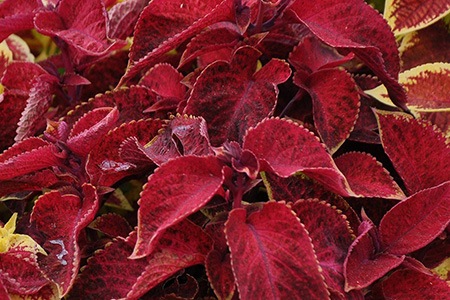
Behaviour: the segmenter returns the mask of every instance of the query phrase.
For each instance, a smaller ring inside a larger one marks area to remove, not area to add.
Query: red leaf
[[[45,169],[44,170],[32,173],[28,175],[20,176],[10,180],[0,180],[0,197],[6,196],[6,195],[18,192],[29,191],[41,191],[45,187],[50,187],[61,181],[52,170]]]
[[[424,190],[417,193],[399,203],[386,213],[381,222],[379,227],[383,249],[389,253],[397,255],[407,254],[423,247],[435,239],[447,226],[450,222],[450,182],[446,182],[436,187]]]
[[[450,148],[446,143],[446,139],[443,134],[425,121],[412,119],[412,117],[404,114],[381,111],[377,111],[377,117],[379,125],[381,138],[384,149],[392,162],[396,170],[403,180],[408,191],[411,194],[421,190],[435,186],[450,180]]]
[[[261,53],[252,47],[246,46],[238,49],[235,53],[231,62],[218,61],[208,66],[197,79],[186,106],[184,113],[202,116],[206,120],[212,144],[218,146],[227,140],[241,142],[246,130],[259,122],[273,113],[277,100],[278,91],[276,84],[286,81],[290,74],[290,69],[285,61],[273,60],[255,73],[256,63]]]
[[[399,257],[388,253],[380,253],[376,254],[373,242],[371,238],[370,231],[374,229],[373,225],[366,221],[361,223],[360,230],[360,235],[355,239],[350,247],[348,254],[344,263],[345,289],[346,292],[350,291],[354,289],[358,290],[368,286],[391,270],[400,265],[404,259],[404,256]]]
[[[31,217],[31,221],[35,222],[36,226],[47,239],[43,246],[49,256],[40,257],[39,264],[46,276],[58,285],[61,296],[64,296],[72,286],[79,269],[80,263],[80,250],[77,241],[79,235],[82,229],[92,221],[99,206],[99,202],[96,190],[92,185],[86,184],[83,187],[84,197],[82,201],[79,196],[69,194],[64,195],[57,191],[52,191],[42,195],[36,202]]]
[[[141,14],[135,28],[134,39],[130,52],[130,66],[119,85],[138,74],[143,69],[149,67],[160,61],[162,56],[179,45],[183,41],[191,37],[213,23],[228,20],[232,21],[234,17],[234,1],[230,0],[224,0],[204,1],[192,0],[186,1],[180,5],[179,1],[157,0],[159,1],[151,1]]]
[[[168,64],[163,63],[155,66],[146,73],[140,80],[139,84],[145,86],[149,88],[157,94],[161,96],[166,98],[170,97],[180,99],[180,101],[184,98],[187,89],[186,86],[181,83],[183,79],[183,75],[179,72],[172,66]],[[164,78],[164,80],[160,79]]]
[[[34,10],[38,7],[39,2],[32,0],[5,0],[0,3],[0,42],[7,38],[11,34],[21,31],[26,30],[34,28],[33,27]]]
[[[319,3],[315,2],[301,0],[297,0],[289,7],[295,14],[299,21],[306,25],[317,37],[325,43],[333,47],[343,49],[348,49],[355,53],[378,77],[388,88],[389,93],[396,105],[405,109],[406,97],[403,90],[396,80],[399,72],[399,62],[397,46],[394,36],[386,22],[378,12],[362,0],[354,0],[342,2],[337,2],[333,0],[324,0]]]
[[[299,78],[294,77],[295,84],[306,89],[311,96],[313,101],[313,113],[315,126],[320,137],[331,153],[334,153],[345,141],[350,135],[350,133],[353,129],[358,117],[360,102],[360,98],[354,81],[351,77],[345,70],[337,69],[325,69],[316,72],[309,76],[304,83],[298,80]]]
[[[105,214],[100,216],[94,220],[90,225],[89,223],[89,228],[96,230],[111,237],[121,237],[126,238],[132,230],[131,226],[129,224],[125,218],[117,214],[111,213]]]
[[[357,194],[364,197],[377,197],[401,200],[406,197],[400,188],[390,175],[388,171],[373,157],[370,154],[357,152],[349,152],[335,159],[335,163],[347,179],[352,190]]]
[[[182,220],[205,205],[217,191],[221,186],[223,181],[222,166],[216,157],[205,157],[185,156],[170,161],[160,167],[150,176],[138,202],[140,206],[138,213],[138,239],[133,253],[131,258],[139,258],[149,255],[155,247],[156,242],[159,237],[166,229]]]
[[[404,269],[395,271],[388,279],[382,282],[382,288],[383,296],[387,299],[405,300],[414,299],[420,299],[435,300],[448,299],[450,294],[450,287],[446,282],[433,275],[429,275],[412,270]]]
[[[266,119],[253,128],[248,131],[244,139],[243,148],[252,151],[260,161],[261,166],[261,170],[271,170],[281,177],[287,177],[297,172],[302,172],[321,183],[327,188],[341,195],[354,195],[348,186],[345,178],[335,165],[331,157],[327,152],[325,148],[313,134],[303,127],[295,123],[281,119]]]
[[[69,45],[68,50],[74,65],[82,67],[83,64],[91,63],[93,59],[96,59],[124,46],[123,42],[110,42],[107,37],[106,32],[106,18],[107,14],[102,1],[98,0],[83,0],[79,1],[67,0],[61,0],[54,11],[43,10],[37,13],[34,20],[35,27],[39,32],[52,37],[57,37]]]
[[[108,32],[107,36],[110,38],[115,38],[124,40],[128,37],[132,36],[134,28],[140,14],[149,1],[147,0],[127,0],[129,1],[120,2],[116,4],[108,11],[108,16],[109,22],[107,28]]]
[[[353,239],[351,231],[345,217],[329,204],[310,199],[311,200],[300,200],[294,203],[292,209],[297,214],[308,233],[311,238],[317,258],[321,267],[325,282],[330,290],[344,297],[344,286],[343,265],[349,248]]]
[[[308,233],[290,209],[284,203],[269,202],[264,205],[261,211],[247,215],[246,209],[234,209],[230,214],[225,226],[227,240],[231,253],[232,266],[241,299],[328,299],[329,297]]]
[[[67,146],[76,154],[81,157],[87,157],[88,153],[94,148],[96,144],[100,143],[102,139],[115,125],[119,117],[119,111],[115,108],[99,108],[88,113],[83,117],[74,125],[67,141]]]

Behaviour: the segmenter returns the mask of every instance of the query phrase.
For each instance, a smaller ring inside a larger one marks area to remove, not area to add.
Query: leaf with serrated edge
[[[344,196],[355,195],[350,189],[345,178],[335,165],[330,155],[325,148],[314,135],[302,126],[290,121],[276,118],[263,120],[256,127],[249,129],[244,139],[243,149],[247,149],[253,152],[260,161],[262,171],[267,170],[271,170],[281,177],[288,177],[298,172],[302,172],[321,183],[326,187],[339,194]]]
[[[379,227],[383,250],[389,253],[397,255],[407,254],[419,249],[433,241],[447,226],[450,222],[450,182],[446,182],[438,186],[428,189],[420,191],[399,203],[386,213],[380,223]]]
[[[412,1],[400,0],[387,0],[385,4],[384,16],[388,23],[391,27],[395,35],[400,35],[423,28],[439,20],[450,12],[450,2],[446,0],[416,0]]]
[[[140,207],[138,213],[138,239],[131,258],[138,258],[146,256],[150,254],[154,248],[158,238],[166,229],[182,220],[205,205],[217,191],[221,186],[223,181],[222,166],[218,159],[214,157],[205,157],[185,156],[171,160],[157,169],[149,178],[142,193],[139,202]]]
[[[140,80],[139,85],[145,86],[149,88],[159,95],[163,97],[171,97],[179,99],[183,99],[185,95],[186,91],[186,86],[181,83],[183,76],[179,71],[169,64],[162,63],[155,66],[146,73]],[[165,80],[161,80],[162,77]]]
[[[383,111],[376,111],[376,115],[379,125],[381,138],[383,147],[393,164],[397,172],[403,180],[407,190],[411,194],[421,190],[435,186],[450,180],[450,146],[446,143],[446,139],[440,131],[429,123],[422,120],[416,120],[412,117],[406,114]]]
[[[365,197],[377,197],[401,200],[405,198],[404,193],[385,168],[372,156],[370,154],[358,152],[350,152],[340,156],[334,160],[337,166],[348,180],[350,186],[354,192]]]
[[[232,210],[225,225],[226,238],[230,249],[232,266],[238,288],[239,294],[242,299],[329,299],[329,295],[308,233],[293,212],[283,203],[270,202],[263,205],[262,210],[248,215],[245,209],[240,208]]]

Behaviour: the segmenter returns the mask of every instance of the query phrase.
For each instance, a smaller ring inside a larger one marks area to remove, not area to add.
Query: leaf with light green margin
[[[401,0],[387,0],[385,4],[384,17],[388,22],[396,36],[423,28],[439,20],[450,12],[450,0],[417,0],[413,1]]]
[[[446,111],[450,110],[450,99],[449,95],[450,87],[450,63],[431,63],[424,64],[403,72],[399,74],[399,83],[405,88],[408,98],[407,106],[413,112],[425,112]],[[387,105],[394,106],[387,94],[386,88],[382,85],[376,88],[365,92]]]

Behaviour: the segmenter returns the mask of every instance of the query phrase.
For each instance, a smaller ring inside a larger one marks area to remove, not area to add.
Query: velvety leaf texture
[[[399,203],[386,213],[381,222],[379,227],[384,250],[390,253],[398,255],[407,254],[421,248],[429,243],[437,237],[447,226],[450,222],[450,182],[446,182],[436,187],[423,190],[415,194]]]
[[[262,210],[248,215],[245,209],[236,209],[231,212],[225,227],[227,242],[230,248],[232,266],[241,299],[328,299],[329,297],[308,233],[290,209],[282,203],[271,202],[264,205]]]
[[[0,42],[7,38],[11,34],[23,30],[27,30],[33,28],[34,9],[38,8],[38,2],[33,0],[4,0],[0,5]]]
[[[350,152],[352,153],[347,153],[335,159],[335,163],[347,179],[352,190],[357,194],[366,197],[376,197],[396,199],[400,200],[406,197],[398,185],[393,179],[385,168],[383,168],[382,164],[369,154],[357,152]]]
[[[344,177],[334,164],[333,160],[324,147],[314,135],[302,126],[292,122],[276,118],[272,119],[267,119],[258,124],[255,128],[250,129],[245,136],[243,148],[252,151],[262,163],[262,170],[271,170],[280,176],[287,177],[297,172],[303,172],[310,177],[317,180],[328,188],[340,194],[347,195],[352,194]]]
[[[246,130],[272,114],[277,101],[278,90],[275,85],[289,79],[290,70],[287,64],[280,60],[275,60],[255,72],[256,63],[261,53],[254,48],[247,46],[238,49],[229,64],[222,61],[215,62],[202,71],[195,84],[187,103],[184,113],[201,116],[206,120],[211,141],[214,146],[218,146],[227,140],[241,142]]]
[[[212,197],[220,187],[223,181],[222,166],[216,157],[205,157],[185,156],[170,161],[160,167],[150,176],[139,201],[140,208],[138,214],[138,239],[132,257],[137,258],[147,256],[154,249],[157,239],[161,234],[166,229],[203,207]]]
[[[418,191],[438,185],[450,179],[450,147],[447,145],[446,140],[442,133],[427,122],[420,120],[415,120],[410,116],[402,114],[377,111],[377,118],[379,123],[381,139],[383,144],[384,150],[391,160],[396,170],[402,178],[409,193],[412,194]]]

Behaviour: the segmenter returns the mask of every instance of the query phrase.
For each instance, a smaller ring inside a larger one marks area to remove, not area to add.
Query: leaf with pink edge
[[[131,137],[136,138],[137,142],[144,144],[148,142],[156,136],[163,123],[161,120],[147,119],[149,120],[131,121],[133,122],[123,124],[102,137],[101,141],[90,152],[86,165],[86,169],[91,181],[97,185],[110,186],[125,177],[141,170],[139,167],[148,167],[151,163],[150,159],[146,164],[141,162],[140,166],[135,165],[133,161],[127,160],[127,157],[121,152],[121,148],[124,142]]]
[[[348,180],[350,186],[355,193],[364,197],[377,197],[401,200],[406,197],[401,189],[393,179],[385,168],[372,156],[370,154],[358,152],[350,152],[340,156],[334,160],[337,166]]]
[[[387,279],[381,283],[383,295],[386,299],[406,300],[413,299],[420,299],[435,300],[448,299],[450,292],[450,288],[448,284],[436,276],[422,273],[414,270],[402,269],[403,270],[398,270],[391,274],[388,279]]]
[[[255,72],[256,64],[261,53],[253,47],[245,46],[236,50],[231,62],[218,61],[208,66],[197,79],[184,111],[186,114],[199,115],[206,120],[211,141],[214,146],[218,146],[227,140],[241,142],[246,130],[272,114],[276,105],[278,92],[276,85],[285,81],[289,78],[291,72],[287,63],[281,60],[273,60]]]
[[[132,230],[131,226],[129,224],[125,218],[120,215],[114,213],[105,214],[100,216],[94,220],[90,225],[89,223],[89,228],[93,229],[111,237],[121,237],[126,238]]]
[[[304,82],[300,81],[298,77],[294,77],[294,83],[303,88],[311,95],[313,102],[313,114],[315,126],[322,140],[329,150],[330,153],[334,153],[345,141],[350,136],[358,117],[360,102],[360,97],[355,83],[350,74],[342,69],[324,69],[311,74]]]
[[[399,255],[407,254],[419,249],[433,241],[450,223],[450,182],[446,182],[438,186],[420,191],[399,203],[386,213],[380,223],[379,227],[382,245],[382,249],[387,252],[392,254]]]
[[[132,36],[135,25],[138,19],[140,14],[147,4],[148,4],[149,0],[127,0],[129,1],[120,2],[116,4],[108,10],[108,20],[109,20],[107,29],[108,33],[107,35],[109,38],[113,38],[125,40],[128,37]]]
[[[68,52],[74,65],[81,68],[99,58],[106,55],[112,51],[119,49],[126,44],[123,42],[111,42],[107,36],[107,14],[103,2],[99,0],[83,0],[79,1],[67,0],[60,0],[54,10],[43,10],[38,12],[34,19],[35,28],[40,32],[51,37],[57,37],[60,41],[60,47],[67,47]]]
[[[384,150],[392,162],[397,172],[403,180],[407,190],[411,194],[421,190],[435,186],[450,180],[450,148],[446,141],[446,139],[440,131],[427,122],[422,120],[417,120],[410,116],[405,114],[382,111],[377,111],[376,115],[379,125],[381,138]]]
[[[450,2],[446,0],[417,0],[413,1],[397,0],[387,0],[385,4],[384,16],[388,23],[391,27],[395,35],[399,35],[423,28],[435,22],[446,15],[450,12]]]
[[[350,247],[349,251],[344,263],[345,291],[348,292],[355,289],[359,290],[367,287],[403,262],[405,256],[398,256],[387,253],[376,253],[374,243],[378,242],[372,240],[370,231],[376,230],[373,225],[367,221],[363,221],[360,226],[359,231],[359,236],[355,239]]]
[[[283,203],[270,202],[263,205],[262,210],[248,215],[245,209],[240,208],[232,210],[225,225],[226,238],[230,249],[232,266],[240,297],[246,299],[328,299],[329,295],[308,233],[293,212]]]
[[[79,269],[80,263],[80,249],[77,241],[81,231],[92,221],[99,206],[99,201],[95,187],[86,183],[83,187],[83,199],[76,195],[70,194],[63,195],[58,191],[51,191],[41,196],[36,202],[31,216],[31,220],[46,238],[45,242],[42,246],[49,255],[39,258],[39,266],[49,279],[57,284],[61,296],[65,296],[72,286]]]
[[[307,26],[312,32],[316,36],[325,43],[336,48],[349,50],[356,54],[378,77],[388,88],[389,93],[396,105],[406,110],[406,95],[396,80],[399,70],[399,60],[397,46],[394,36],[386,22],[379,13],[365,2],[361,0],[354,0],[342,2],[337,2],[333,0],[325,0],[320,3],[302,0],[303,1],[296,1],[289,7],[299,21]]]
[[[223,182],[222,165],[218,159],[214,157],[207,157],[186,156],[174,159],[162,165],[149,177],[148,181],[143,190],[139,202],[140,207],[138,213],[138,239],[133,253],[131,258],[139,258],[149,255],[155,247],[158,239],[166,229],[182,220],[205,205],[219,189]]]
[[[256,127],[249,129],[244,139],[243,148],[252,151],[260,161],[262,171],[270,170],[282,177],[288,177],[298,172],[302,172],[308,176],[318,181],[331,190],[341,195],[354,195],[342,173],[336,167],[330,155],[325,148],[314,135],[302,126],[290,121],[276,118],[263,120]]]
[[[178,46],[182,42],[198,33],[211,24],[227,20],[234,21],[234,1],[230,0],[222,0],[206,1],[192,0],[186,1],[180,5],[179,1],[171,0],[159,0],[157,1],[151,1],[141,14],[135,28],[135,32],[134,41],[130,50],[130,64],[127,72],[118,85],[121,85],[139,73],[143,69],[150,67],[159,62],[165,54]]]
[[[340,295],[340,297],[345,297],[344,284],[343,265],[349,248],[353,240],[352,232],[344,215],[340,213],[333,207],[325,202],[312,199],[300,200],[293,204],[292,209],[297,215],[308,232],[311,238],[313,246],[327,286],[331,293]]]
[[[33,11],[39,7],[39,2],[32,0],[5,0],[0,3],[0,42],[7,38],[11,34],[21,31],[31,29],[33,28],[33,20],[35,13]]]

